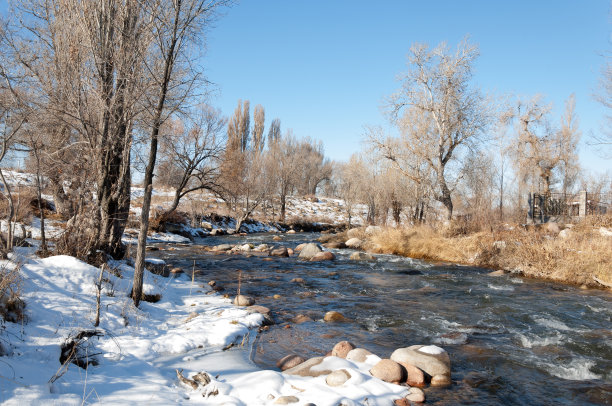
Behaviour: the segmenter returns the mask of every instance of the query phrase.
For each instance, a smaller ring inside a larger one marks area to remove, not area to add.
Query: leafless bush
[[[166,223],[179,224],[188,224],[188,215],[182,212],[175,211],[169,212],[164,212],[159,213],[155,213],[153,218],[150,223],[150,229],[151,229],[157,232],[164,232]]]
[[[19,322],[23,322],[27,320],[25,312],[25,302],[20,298],[21,294],[21,289],[20,264],[6,264],[0,268],[0,316],[6,321],[15,323]]]

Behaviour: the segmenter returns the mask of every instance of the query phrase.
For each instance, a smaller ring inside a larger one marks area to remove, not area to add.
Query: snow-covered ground
[[[346,369],[352,377],[344,384],[333,388],[326,384],[324,375],[316,378],[285,375],[278,371],[258,369],[249,359],[248,350],[263,316],[232,305],[229,300],[211,292],[209,286],[194,285],[188,277],[164,278],[146,272],[144,291],[149,294],[160,293],[163,297],[156,303],[142,302],[140,308],[135,308],[128,296],[134,269],[121,262],[110,263],[116,272],[105,272],[101,298],[100,326],[95,328],[96,291],[95,282],[99,278],[100,270],[69,256],[58,256],[41,259],[31,257],[31,249],[18,249],[12,260],[20,263],[23,280],[22,296],[26,303],[27,323],[5,323],[0,334],[0,341],[6,355],[0,357],[0,402],[6,405],[76,405],[97,403],[119,405],[147,404],[160,405],[192,403],[236,405],[259,405],[274,404],[282,396],[294,396],[303,404],[310,402],[320,405],[363,405],[366,398],[369,405],[387,405],[408,392],[408,388],[387,383],[372,377],[368,372],[372,363],[359,363],[328,356],[320,368]],[[90,364],[85,370],[71,363],[62,366],[60,362],[60,345],[83,330],[95,331],[99,334],[83,340],[79,354],[98,360],[96,365]],[[194,389],[184,386],[177,378],[176,369],[182,370],[186,378],[204,370],[213,377],[212,382],[202,388]],[[13,267],[15,262],[4,261],[0,266]],[[222,349],[234,342],[235,347],[227,351]]]

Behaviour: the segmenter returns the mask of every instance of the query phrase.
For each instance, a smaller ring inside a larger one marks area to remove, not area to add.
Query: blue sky
[[[292,128],[295,135],[323,140],[327,155],[334,159],[347,160],[351,153],[361,150],[364,125],[387,125],[380,109],[383,98],[398,88],[397,75],[406,69],[406,55],[413,42],[424,42],[433,46],[444,40],[453,47],[467,34],[480,48],[481,55],[476,64],[474,82],[486,92],[497,94],[542,95],[555,105],[556,120],[570,94],[576,93],[577,112],[584,135],[602,130],[604,109],[592,99],[604,61],[602,54],[612,51],[610,0],[566,1],[470,1],[331,1],[243,0],[228,11],[208,34],[208,49],[204,61],[208,79],[217,85],[218,91],[213,102],[228,115],[233,112],[238,99],[249,99],[252,105],[263,104],[268,124],[275,116],[281,119],[283,129]],[[581,164],[590,171],[601,172],[612,169],[612,161],[598,158],[585,144],[581,149]]]
[[[598,133],[604,124],[604,109],[592,99],[604,61],[603,53],[612,52],[611,0],[570,1],[566,0],[512,1],[476,0],[418,1],[307,0],[242,0],[227,11],[207,34],[207,51],[203,61],[207,78],[215,84],[216,91],[211,102],[230,116],[239,99],[249,99],[252,105],[261,104],[266,108],[266,127],[276,116],[282,120],[282,129],[292,128],[295,135],[323,140],[327,155],[333,159],[344,160],[361,148],[365,125],[387,125],[380,108],[383,99],[399,87],[396,76],[406,69],[406,55],[413,42],[424,42],[433,46],[444,40],[453,47],[467,34],[479,46],[481,55],[476,64],[474,82],[486,92],[498,95],[513,94],[529,96],[541,93],[555,106],[555,121],[563,108],[564,102],[571,93],[576,93],[577,111],[584,140],[590,132]],[[612,171],[612,162],[598,157],[590,146],[581,145],[581,165],[594,172]],[[0,12],[5,10],[7,0],[0,0]]]

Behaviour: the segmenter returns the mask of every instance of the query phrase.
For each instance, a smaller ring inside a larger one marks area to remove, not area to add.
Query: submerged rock
[[[320,252],[314,255],[310,260],[311,261],[321,261],[334,260],[336,256],[332,253],[328,251],[323,251],[325,252]]]
[[[359,261],[371,261],[376,260],[374,256],[368,253],[360,252],[355,252],[350,255],[350,260]]]

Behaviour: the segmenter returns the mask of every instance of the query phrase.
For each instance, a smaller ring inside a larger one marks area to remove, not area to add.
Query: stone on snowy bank
[[[306,360],[302,357],[298,355],[294,354],[291,354],[284,357],[276,363],[276,366],[283,371],[293,368],[305,362]]]
[[[332,350],[331,355],[334,356],[341,358],[346,358],[348,353],[356,347],[351,343],[347,341],[342,341],[340,342],[339,342],[334,346]]]
[[[358,362],[366,362],[368,356],[373,354],[369,351],[369,350],[361,348],[357,348],[350,350],[346,356],[346,359],[351,361]]]
[[[288,404],[295,403],[299,402],[299,399],[297,397],[293,396],[282,396],[278,398],[277,399],[274,403],[277,404],[285,405]]]
[[[359,238],[351,238],[345,242],[345,245],[349,248],[357,249],[361,248],[361,247],[363,243]]]
[[[233,301],[234,305],[241,306],[251,306],[255,303],[254,299],[248,296],[244,295],[237,295]]]
[[[400,362],[400,365],[402,365],[406,371],[406,383],[410,386],[420,387],[424,387],[426,383],[425,379],[425,375],[422,370],[413,365],[404,362]]]
[[[326,377],[326,381],[327,385],[332,386],[334,387],[343,385],[346,381],[348,381],[351,377],[350,373],[345,369],[342,369],[334,371]]]
[[[387,382],[398,384],[405,380],[405,371],[402,366],[398,363],[389,359],[382,359],[369,371],[372,376]]]
[[[409,393],[405,398],[406,399],[412,402],[421,403],[425,402],[425,393],[420,389],[415,387],[411,387]]]
[[[451,367],[449,355],[444,349],[433,345],[428,346],[418,345],[414,345],[409,347],[395,350],[391,356],[391,360],[408,364],[415,366],[431,376],[442,375],[450,377],[451,373]]]
[[[284,374],[290,375],[294,375],[306,377],[317,377],[323,375],[327,375],[331,373],[331,370],[312,370],[313,367],[322,363],[325,357],[314,357],[300,364],[295,367],[283,371]]]

